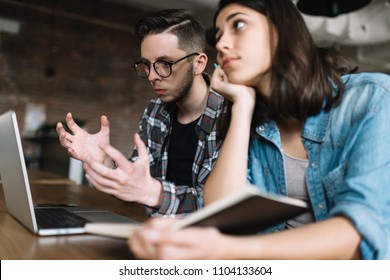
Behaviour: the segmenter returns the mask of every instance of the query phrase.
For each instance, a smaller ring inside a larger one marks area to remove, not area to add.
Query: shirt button
[[[323,207],[325,206],[321,203],[317,205],[319,206],[318,207],[321,209],[325,208]]]
[[[265,127],[264,126],[260,126],[259,129],[261,131],[265,131]]]
[[[313,162],[309,165],[314,168],[315,166],[316,168],[316,163]]]

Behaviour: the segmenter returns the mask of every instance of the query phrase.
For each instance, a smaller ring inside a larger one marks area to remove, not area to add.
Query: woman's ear
[[[204,53],[200,53],[194,60],[194,73],[195,75],[199,75],[203,73],[204,72],[207,65],[208,59],[207,55]]]

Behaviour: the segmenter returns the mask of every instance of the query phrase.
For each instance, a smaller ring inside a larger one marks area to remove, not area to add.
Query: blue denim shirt
[[[306,121],[302,134],[302,140],[308,154],[309,166],[306,172],[306,182],[309,196],[315,220],[319,221],[335,216],[344,216],[350,219],[362,237],[360,248],[363,259],[390,259],[390,75],[375,73],[365,73],[342,76],[345,86],[344,96],[340,105],[329,112],[322,112]],[[274,122],[270,121],[256,128],[256,136],[251,139],[248,163],[248,181],[265,191],[286,195],[286,182],[279,130]],[[269,231],[280,230],[284,228],[284,223],[268,230]]]

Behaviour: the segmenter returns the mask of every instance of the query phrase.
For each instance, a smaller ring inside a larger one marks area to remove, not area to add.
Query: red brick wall
[[[111,126],[111,143],[128,157],[133,150],[133,135],[138,129],[138,121],[146,105],[155,95],[147,81],[136,77],[131,66],[139,57],[139,43],[134,34],[134,23],[148,14],[145,10],[121,6],[101,0],[0,0],[0,17],[18,22],[20,27],[18,34],[0,32],[0,114],[12,108],[17,111],[20,130],[23,131],[26,103],[37,103],[44,104],[46,108],[47,124],[53,127],[59,121],[63,121],[67,112],[72,112],[75,118],[86,121],[86,129],[90,132],[97,132],[100,128],[100,117],[103,113],[108,116]],[[50,139],[50,147],[44,149],[50,152],[50,157],[59,159],[44,164],[43,168],[56,172],[63,169],[53,166],[69,158],[56,139]],[[25,151],[32,156],[37,155],[37,141],[25,140],[24,145]],[[214,52],[209,48],[210,61],[208,71],[213,71]],[[44,72],[49,68],[55,69],[55,75],[51,76]],[[61,171],[65,176],[67,171]]]
[[[136,131],[139,118],[149,100],[154,97],[153,91],[147,82],[136,77],[130,65],[139,57],[139,46],[133,31],[133,26],[136,21],[145,15],[145,12],[94,0],[81,1],[73,0],[50,0],[6,1],[0,0],[0,17],[14,20],[20,23],[20,30],[18,34],[0,33],[0,114],[12,108],[17,111],[20,125],[22,130],[26,103],[33,102],[45,104],[47,112],[47,122],[53,125],[64,118],[67,112],[72,112],[76,118],[86,120],[86,128],[91,132],[99,131],[101,114],[107,114],[111,125],[111,143],[126,155],[130,155],[133,145],[132,134]],[[44,70],[52,65],[56,72],[53,77],[46,76]]]

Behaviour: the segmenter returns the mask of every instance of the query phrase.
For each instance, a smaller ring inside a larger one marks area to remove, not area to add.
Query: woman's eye
[[[242,21],[235,21],[233,24],[234,29],[240,29],[245,26],[245,23]]]

